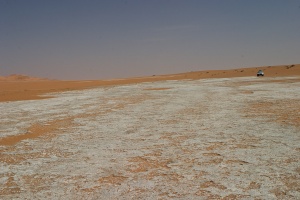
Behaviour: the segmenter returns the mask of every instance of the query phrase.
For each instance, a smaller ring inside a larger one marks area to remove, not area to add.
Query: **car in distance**
[[[257,73],[257,77],[262,76],[264,76],[264,72],[261,70],[260,69]]]

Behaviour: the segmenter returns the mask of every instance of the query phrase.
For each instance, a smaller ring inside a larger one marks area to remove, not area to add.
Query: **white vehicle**
[[[264,76],[264,72],[261,70],[260,69],[257,73],[257,77],[262,76]]]

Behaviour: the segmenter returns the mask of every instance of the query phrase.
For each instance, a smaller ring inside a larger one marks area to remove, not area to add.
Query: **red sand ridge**
[[[48,80],[46,79],[36,77],[32,77],[24,75],[18,74],[11,74],[11,75],[4,77],[6,76],[2,77],[4,76],[1,77],[0,75],[0,81],[35,81]]]
[[[41,96],[39,95],[55,92],[84,89],[89,88],[112,85],[133,84],[133,83],[150,82],[168,80],[175,80],[190,79],[194,80],[198,79],[217,78],[246,77],[244,76],[256,76],[257,70],[263,70],[266,77],[296,76],[300,76],[300,64],[290,64],[292,65],[270,66],[266,66],[249,68],[245,68],[225,70],[214,70],[191,72],[178,74],[162,75],[156,75],[149,77],[145,77],[111,80],[71,81],[56,81],[21,75],[14,74],[6,77],[0,77],[0,102],[11,101],[28,100],[48,98],[50,97]]]

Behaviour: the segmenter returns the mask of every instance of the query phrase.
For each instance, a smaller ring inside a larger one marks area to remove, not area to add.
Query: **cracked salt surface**
[[[295,78],[268,78],[260,79],[249,77],[244,78],[168,81],[109,87],[78,91],[59,93],[52,99],[5,103],[0,103],[1,114],[0,131],[0,138],[26,133],[32,124],[42,124],[42,129],[56,120],[68,120],[72,123],[60,124],[49,133],[52,137],[42,136],[21,141],[13,146],[0,146],[0,195],[1,199],[146,199],[220,199],[224,198],[237,199],[300,199],[299,173],[300,147],[299,126],[278,123],[270,116],[261,115],[265,110],[249,115],[247,108],[250,103],[289,99],[300,103],[300,81],[292,84],[271,82],[275,80],[291,80]],[[156,88],[168,88],[164,90],[156,90]],[[242,91],[250,91],[253,93],[246,93]],[[277,117],[281,113],[274,113]]]

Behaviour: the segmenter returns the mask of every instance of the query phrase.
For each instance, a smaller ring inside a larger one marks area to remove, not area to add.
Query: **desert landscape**
[[[192,72],[178,74],[110,80],[65,81],[34,78],[23,75],[13,75],[0,78],[0,106],[1,110],[0,131],[0,199],[232,199],[300,199],[300,64]],[[256,72],[260,69],[264,70],[265,77],[256,77]]]

